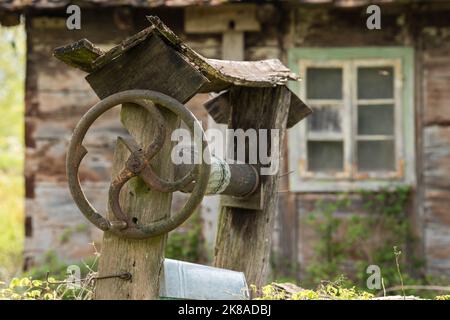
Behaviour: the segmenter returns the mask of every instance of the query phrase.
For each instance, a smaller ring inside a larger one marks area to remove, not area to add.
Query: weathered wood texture
[[[132,275],[132,281],[127,281],[116,278],[102,280],[98,281],[95,292],[95,299],[159,299],[159,276],[162,270],[165,246],[167,235],[151,238],[147,240],[136,240],[119,238],[107,232],[103,236],[103,246],[99,266],[99,276],[105,276],[129,271]],[[133,216],[139,224],[146,224],[167,217],[170,213],[172,194],[159,192],[151,189],[139,177],[135,177],[121,190],[120,203],[125,212]],[[122,107],[121,119],[124,125],[141,145],[148,145],[152,140],[156,126],[152,126],[153,121],[149,113],[139,106],[127,104]],[[151,162],[152,166],[157,170],[160,176],[172,179],[174,174],[172,164],[170,160],[171,144],[167,142],[163,148]],[[118,142],[113,164],[113,178],[123,167],[130,153],[123,144]],[[167,122],[166,141],[170,141],[170,134],[177,126],[178,121],[176,115],[163,111]],[[107,216],[111,220],[116,220],[110,211]]]
[[[241,61],[227,61],[208,59],[195,52],[188,46],[175,34],[158,18],[154,16],[149,16],[148,19],[160,34],[180,52],[194,65],[206,75],[211,82],[204,85],[201,92],[220,91],[232,84],[245,86],[260,87],[272,86],[278,84],[284,84],[289,80],[294,80],[298,78],[277,59],[262,61],[246,62],[247,70],[243,67],[245,63]],[[253,64],[253,68],[249,67]]]
[[[235,60],[239,61],[244,60],[245,51],[244,32],[240,31],[229,31],[223,33],[222,38],[222,56],[229,60]]]
[[[124,40],[118,45],[93,61],[90,57],[86,59],[73,59],[72,53],[76,54],[77,46],[73,44],[58,48],[55,55],[71,65],[85,70],[89,67],[101,74],[110,69],[102,68],[114,60],[117,69],[109,71],[109,75],[124,78],[128,78],[134,69],[123,53],[131,49],[135,52],[139,52],[136,48],[146,51],[144,43],[151,44],[155,41],[147,40],[158,36],[177,53],[183,56],[184,60],[203,73],[211,82],[205,82],[200,92],[220,91],[232,85],[239,85],[253,87],[268,87],[278,85],[284,85],[290,80],[298,80],[298,76],[292,72],[277,59],[270,59],[258,61],[225,61],[206,58],[194,51],[185,43],[157,17],[149,15],[148,19],[153,25]],[[91,53],[94,47],[87,39],[81,49]],[[141,66],[157,61],[146,57],[141,57]],[[91,83],[95,83],[96,77],[88,76],[87,80]],[[122,71],[124,75],[117,72]],[[63,52],[64,54],[57,54]]]
[[[196,7],[188,7],[185,11],[185,29],[187,33],[221,33],[227,30],[234,30],[240,32],[248,32],[250,31],[257,32],[261,29],[257,14],[258,7],[253,4],[242,4],[236,5],[223,5],[219,7],[210,6]]]
[[[208,81],[195,68],[188,63],[175,51],[168,47],[157,35],[153,35],[142,42],[97,71],[87,76],[86,79],[101,99],[113,93],[125,90],[134,89],[149,89],[161,92],[177,99],[182,102],[186,102],[197,92],[201,85]]]
[[[231,103],[228,91],[225,91],[213,97],[204,104],[209,114],[214,120],[216,123],[223,124],[227,124],[231,111]],[[313,111],[296,95],[292,93],[291,97],[289,110],[287,122],[287,128],[290,128],[309,115]]]
[[[295,172],[288,172],[289,164],[288,149],[288,140],[286,136],[283,142],[283,148],[281,165],[280,169],[279,186],[279,196],[277,216],[273,238],[274,242],[272,246],[272,250],[273,258],[271,259],[272,265],[272,278],[284,277],[297,278],[298,268],[298,249],[299,245],[298,238],[298,214],[296,210],[297,202],[295,193],[289,192],[289,176]]]
[[[104,54],[100,49],[95,47],[92,43],[85,39],[81,40],[76,42],[69,46],[61,47],[54,50],[54,56],[69,65],[79,68],[84,71],[89,72],[93,72],[92,63],[100,56]]]
[[[261,186],[264,190],[263,199],[263,210],[247,210],[235,208],[221,207],[216,245],[214,266],[245,272],[247,283],[262,286],[265,282],[269,266],[269,260],[278,194],[278,174],[273,175],[261,176]],[[291,94],[283,85],[272,88],[250,88],[236,87],[230,90],[230,96],[232,103],[232,109],[229,127],[235,129],[280,129],[280,138],[282,142],[286,126]],[[246,144],[246,151],[249,152],[249,146]],[[272,154],[272,146],[269,145],[269,149]]]

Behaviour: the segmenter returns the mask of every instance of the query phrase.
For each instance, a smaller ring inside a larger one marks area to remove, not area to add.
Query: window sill
[[[415,181],[395,180],[371,180],[351,181],[347,180],[345,181],[315,180],[311,180],[291,181],[289,190],[292,192],[306,193],[313,192],[355,192],[360,190],[373,191],[378,191],[382,189],[394,189],[398,187],[403,187],[408,186],[412,187],[415,185]]]

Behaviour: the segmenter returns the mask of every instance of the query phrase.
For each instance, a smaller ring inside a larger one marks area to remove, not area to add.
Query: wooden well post
[[[244,272],[248,283],[259,287],[265,283],[269,262],[275,216],[278,198],[278,189],[279,181],[278,174],[260,176],[260,189],[255,193],[261,193],[261,208],[256,210],[231,207],[222,203],[221,207],[216,241],[214,265],[218,267],[242,271]],[[291,93],[284,85],[266,88],[249,88],[235,87],[230,92],[230,100],[231,110],[228,123],[230,128],[246,130],[250,128],[255,129],[278,129],[280,134],[280,147],[285,133],[291,98]],[[268,149],[273,154],[273,146],[269,145]],[[259,164],[255,167],[260,168]]]
[[[143,88],[154,90],[167,94],[182,102],[189,100],[206,80],[202,75],[165,44],[158,36],[154,35],[134,48],[127,54],[122,55],[112,64],[89,75],[87,79],[101,99],[113,93],[128,89]],[[115,278],[98,281],[95,292],[95,299],[159,299],[160,275],[162,270],[167,234],[145,240],[123,239],[105,232],[103,240],[102,251],[98,272],[100,277],[123,272],[130,272],[133,278],[128,282]],[[133,212],[137,221],[144,224],[168,217],[170,213],[172,194],[152,190],[138,177],[125,186],[121,193],[120,203],[126,212]],[[142,108],[131,104],[122,106],[121,119],[122,123],[141,145],[147,145],[153,136],[154,122],[149,113]],[[166,141],[163,148],[152,161],[152,165],[158,172],[159,176],[171,179],[175,176],[171,158],[170,133],[179,126],[179,120],[174,114],[160,109],[166,120]],[[123,165],[129,154],[124,146],[118,142],[114,158],[113,177]],[[112,76],[115,80],[113,85],[110,80]]]
[[[159,279],[162,271],[167,234],[143,240],[129,239],[120,238],[106,231],[103,238],[101,256],[99,262],[98,273],[99,277],[127,272],[133,277],[127,282],[119,278],[104,279],[96,282],[94,299],[121,299],[134,300],[159,299]],[[172,194],[159,192],[148,187],[141,178],[136,177],[124,186],[121,192],[120,202],[125,212],[133,213],[133,218],[140,223],[145,224],[168,217],[170,213]],[[135,138],[140,145],[146,145],[150,143],[155,130],[154,121],[149,113],[141,107],[131,104],[122,105],[121,121],[124,126]],[[171,143],[166,143],[161,151],[152,159],[151,163],[161,177],[174,177],[174,171],[170,161],[171,149]],[[131,152],[119,140],[116,145],[113,163],[112,178],[116,176],[122,169]],[[167,126],[166,141],[170,141],[170,132],[178,127],[178,120],[176,116],[168,112],[164,112]],[[116,219],[110,210],[107,215],[110,220]]]
[[[218,228],[215,249],[214,266],[245,272],[248,283],[259,286],[263,285],[268,271],[272,236],[278,199],[278,174],[271,176],[265,176],[261,177],[260,193],[263,188],[260,210],[251,209],[254,198],[241,201],[242,209],[237,206],[230,206],[230,198],[222,199],[219,211]],[[291,92],[283,85],[273,87],[262,88],[240,87],[233,87],[220,98],[206,103],[206,107],[217,123],[227,124],[229,129],[277,129],[280,133],[280,139],[279,146],[282,146],[286,128],[292,126],[303,118],[309,111],[294,94],[291,105]],[[187,33],[198,34],[222,34],[222,60],[243,60],[245,53],[244,33],[261,31],[261,22],[258,16],[258,6],[251,4],[240,4],[231,6],[196,8],[187,8],[185,16],[185,29]],[[212,122],[208,126],[216,127],[216,123]],[[220,110],[221,115],[216,114]],[[224,108],[228,109],[225,113]]]

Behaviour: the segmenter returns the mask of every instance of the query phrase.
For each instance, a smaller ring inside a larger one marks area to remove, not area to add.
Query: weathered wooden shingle
[[[93,63],[96,59],[105,54],[102,50],[94,46],[91,42],[86,39],[82,39],[70,45],[61,47],[55,49],[53,53],[55,57],[69,65],[80,69],[87,72],[93,72]]]
[[[200,88],[203,84],[209,81],[190,64],[185,61],[178,52],[169,48],[157,35],[153,35],[132,48],[125,54],[121,55],[97,70],[87,76],[86,79],[100,98],[104,98],[110,95],[121,91],[135,89],[142,89],[158,91],[168,95],[184,103],[197,93]]]
[[[128,38],[107,52],[98,55],[94,45],[85,39],[64,47],[57,48],[54,53],[56,57],[70,65],[90,73],[86,79],[97,94],[101,98],[120,91],[132,89],[147,89],[159,91],[174,97],[184,103],[196,93],[219,92],[235,86],[254,87],[265,87],[286,86],[288,81],[292,80],[296,81],[300,78],[277,59],[272,59],[256,61],[233,61],[210,59],[204,57],[193,50],[176,35],[158,18],[154,16],[148,16],[151,26]],[[291,91],[290,110],[287,124],[290,128],[311,113],[310,109]],[[224,109],[219,112],[223,119],[217,118],[219,109],[214,111],[206,106],[208,111],[218,123],[223,123],[228,117],[229,111]],[[192,93],[182,96],[178,93],[187,91]]]

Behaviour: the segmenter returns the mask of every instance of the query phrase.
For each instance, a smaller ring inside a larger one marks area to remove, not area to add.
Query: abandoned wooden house
[[[66,26],[68,1],[36,0],[13,0],[0,2],[0,20],[3,26],[17,25],[24,18],[27,36],[25,121],[26,127],[26,160],[25,171],[26,193],[26,217],[25,270],[43,262],[47,253],[52,252],[64,261],[76,261],[92,254],[92,241],[100,245],[101,231],[88,224],[79,213],[68,191],[64,165],[67,144],[74,127],[83,113],[99,100],[84,79],[87,73],[67,67],[52,56],[53,49],[85,37],[106,50],[148,26],[146,15],[156,15],[191,47],[205,57],[232,60],[255,60],[277,58],[299,75],[303,81],[291,83],[291,88],[315,111],[308,119],[289,129],[283,161],[281,188],[272,258],[278,267],[300,278],[308,263],[316,258],[315,243],[318,236],[307,222],[318,200],[334,201],[346,192],[352,198],[351,207],[341,208],[334,215],[344,220],[354,214],[367,215],[362,194],[386,188],[406,187],[410,190],[405,211],[414,236],[407,249],[425,261],[425,269],[428,273],[450,276],[450,89],[450,1],[421,1],[309,0],[241,2],[180,0],[176,1],[119,1],[93,0],[75,1],[81,8],[81,30],[68,30]],[[87,143],[95,155],[86,159],[81,178],[91,200],[97,208],[105,206],[110,174],[113,143],[120,125],[115,111],[103,117],[101,123],[93,127]],[[213,247],[219,197],[211,196],[200,207],[203,234],[211,254]],[[198,94],[187,104],[205,127],[219,127],[201,106],[208,97]],[[368,2],[377,4],[381,11],[381,29],[369,29],[366,23]],[[382,230],[373,241],[382,241]]]

